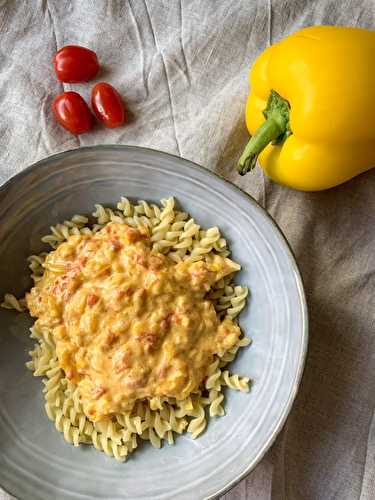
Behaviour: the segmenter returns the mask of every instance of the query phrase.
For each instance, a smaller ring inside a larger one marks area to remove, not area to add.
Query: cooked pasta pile
[[[37,341],[35,348],[30,352],[31,360],[26,365],[35,375],[43,377],[46,413],[67,441],[77,446],[81,443],[89,444],[122,462],[139,445],[139,439],[149,440],[154,447],[160,448],[164,441],[173,445],[175,433],[189,432],[194,440],[207,426],[207,415],[214,417],[224,415],[224,394],[221,389],[226,386],[232,389],[244,392],[249,392],[249,378],[230,373],[225,367],[234,359],[239,348],[249,345],[250,341],[247,337],[240,338],[236,345],[221,356],[216,355],[202,387],[184,400],[157,397],[137,402],[132,411],[112,416],[98,422],[90,421],[83,411],[78,387],[68,380],[60,367],[52,334],[48,329],[39,330],[34,326],[31,330],[31,337]],[[125,224],[137,228],[146,227],[151,236],[152,250],[166,255],[177,263],[183,260],[197,261],[211,258],[213,254],[226,257],[230,254],[226,241],[216,226],[205,231],[186,213],[176,209],[174,198],[163,199],[160,206],[141,200],[135,206],[126,198],[121,198],[116,211],[96,204],[93,216],[95,220],[90,226],[88,217],[76,215],[70,220],[51,228],[51,233],[41,239],[54,249],[72,235],[95,233],[110,222]],[[207,296],[212,301],[218,316],[236,318],[245,305],[248,292],[246,287],[233,284],[233,273],[217,282]],[[28,257],[31,276],[35,284],[42,278],[44,271],[43,264],[48,252]],[[12,294],[6,294],[2,307],[25,311],[25,299],[17,300]]]

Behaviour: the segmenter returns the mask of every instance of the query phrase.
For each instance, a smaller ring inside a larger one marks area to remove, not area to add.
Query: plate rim
[[[178,161],[182,160],[195,170],[220,180],[247,198],[250,203],[259,211],[266,216],[283,243],[284,243],[288,258],[295,276],[296,283],[300,298],[302,326],[301,350],[295,377],[295,384],[290,392],[288,400],[274,430],[254,460],[236,477],[225,486],[216,492],[205,498],[205,500],[212,500],[227,493],[250,474],[257,466],[269,450],[282,430],[291,411],[299,390],[306,365],[309,336],[309,317],[304,282],[294,253],[284,233],[272,216],[249,194],[241,188],[218,173],[210,170],[189,159],[170,153],[153,148],[134,145],[116,144],[100,144],[89,146],[82,146],[55,153],[33,163],[12,176],[0,186],[0,197],[18,181],[27,175],[32,171],[36,170],[52,161],[60,160],[67,156],[78,152],[82,150],[87,152],[99,150],[120,150],[124,151],[135,150],[142,151],[146,153],[157,153],[161,156],[172,157]],[[10,495],[15,495],[13,493],[0,484],[1,489]]]

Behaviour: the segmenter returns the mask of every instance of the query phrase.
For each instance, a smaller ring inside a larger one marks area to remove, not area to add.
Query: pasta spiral
[[[223,395],[220,391],[213,389],[209,392],[210,405],[209,408],[209,413],[210,417],[217,416],[223,416],[225,413],[222,403],[224,399],[224,393]]]
[[[230,375],[228,370],[226,370],[222,372],[222,383],[230,388],[234,390],[237,390],[243,392],[249,392],[249,379],[246,377],[240,377],[238,374]]]
[[[198,415],[190,421],[187,431],[192,434],[192,439],[196,439],[204,430],[206,427],[207,423],[204,408],[200,406],[198,411]]]
[[[26,310],[26,304],[24,299],[17,299],[13,294],[7,293],[4,296],[3,302],[1,303],[1,307],[5,308],[6,309],[13,309],[19,311],[17,312],[22,312]]]

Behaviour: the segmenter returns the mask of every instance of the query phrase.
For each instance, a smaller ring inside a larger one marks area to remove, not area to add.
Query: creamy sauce
[[[112,223],[93,235],[72,236],[46,257],[44,276],[27,295],[27,302],[31,315],[38,318],[37,326],[52,329],[59,363],[67,378],[79,386],[85,413],[92,420],[99,420],[107,415],[131,410],[136,400],[157,396],[183,399],[199,387],[206,375],[214,354],[220,354],[235,345],[240,334],[240,328],[230,319],[220,321],[211,302],[204,297],[215,282],[236,269],[232,261],[216,256],[208,263],[183,261],[177,264],[164,255],[152,252],[148,235],[126,225]]]

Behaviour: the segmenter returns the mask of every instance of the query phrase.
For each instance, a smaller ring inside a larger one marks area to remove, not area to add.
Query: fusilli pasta
[[[155,397],[149,400],[138,401],[131,412],[116,415],[99,422],[91,422],[84,413],[80,399],[79,389],[68,381],[58,362],[54,340],[48,329],[38,330],[33,326],[30,337],[36,340],[35,348],[29,353],[31,359],[26,365],[35,375],[43,377],[45,405],[46,414],[66,441],[74,445],[89,444],[120,461],[125,461],[129,453],[137,448],[139,439],[149,440],[152,446],[160,448],[163,442],[174,444],[174,433],[180,434],[187,430],[195,440],[207,427],[207,412],[210,417],[224,416],[224,386],[243,392],[249,392],[249,379],[221,369],[235,358],[239,348],[249,345],[250,340],[243,336],[234,347],[216,358],[210,366],[202,389],[183,400]],[[174,197],[161,200],[161,207],[141,199],[134,206],[129,199],[122,197],[114,210],[97,204],[93,213],[94,222],[88,227],[89,218],[76,214],[69,220],[51,227],[51,233],[41,239],[54,249],[73,234],[91,234],[111,222],[146,228],[151,240],[153,250],[166,254],[174,261],[212,259],[216,254],[226,258],[230,253],[227,243],[216,226],[204,231],[186,212],[176,209]],[[217,282],[208,295],[220,317],[228,316],[234,319],[245,306],[248,293],[248,288],[233,283],[233,275],[241,267],[237,265],[233,269],[233,273]],[[32,279],[36,282],[43,276],[47,251],[37,255],[31,255],[28,259]],[[26,307],[24,298],[19,300],[12,294],[6,294],[2,306],[22,312]]]

